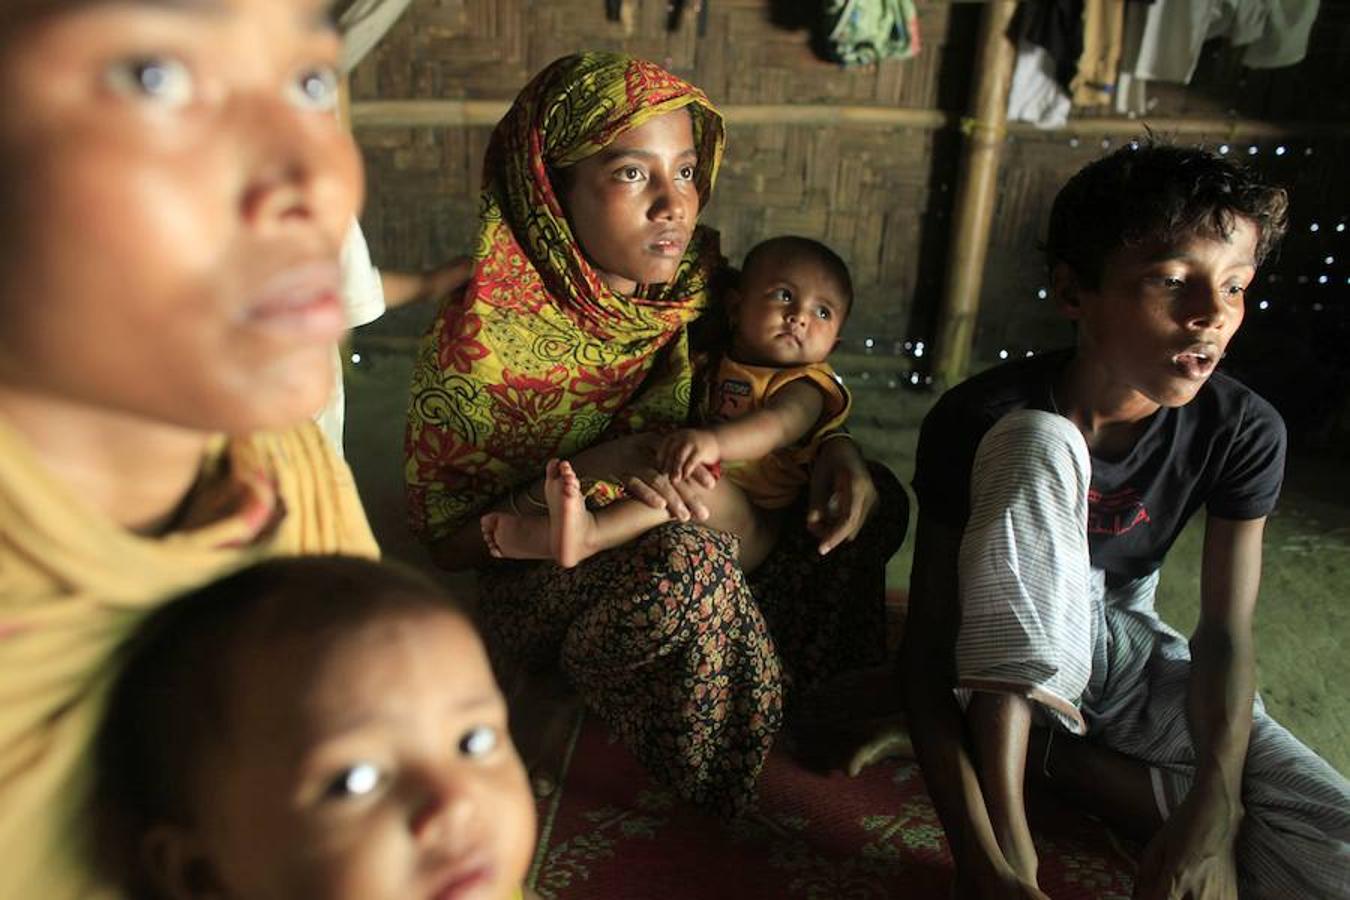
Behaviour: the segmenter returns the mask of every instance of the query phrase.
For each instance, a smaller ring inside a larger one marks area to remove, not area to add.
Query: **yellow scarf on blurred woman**
[[[166,599],[263,557],[306,554],[379,555],[347,467],[331,450],[315,426],[216,444],[179,518],[185,525],[157,538],[130,533],[72,493],[47,470],[21,436],[0,419],[0,861],[0,898],[40,897],[49,900],[101,895],[88,864],[86,835],[91,743],[98,724],[114,653],[148,611]]]

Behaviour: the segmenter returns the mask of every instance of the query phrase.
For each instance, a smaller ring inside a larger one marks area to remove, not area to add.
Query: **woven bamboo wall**
[[[604,18],[604,0],[416,0],[406,16],[352,78],[355,101],[464,98],[509,101],[530,75],[559,55],[585,48],[619,49],[652,58],[698,84],[719,104],[817,104],[940,110],[954,118],[965,113],[979,3],[919,3],[922,51],[916,59],[847,71],[815,58],[801,17],[810,0],[711,0],[706,33],[699,36],[692,20],[668,32],[666,2],[639,0],[631,31]],[[704,221],[722,230],[724,248],[733,261],[761,237],[792,231],[824,239],[849,261],[859,288],[856,310],[845,332],[850,348],[901,354],[906,341],[929,340],[943,281],[959,142],[955,129],[881,126],[739,125],[732,119],[723,175]],[[423,267],[469,247],[488,126],[434,128],[382,127],[357,129],[367,162],[369,198],[364,220],[378,263]],[[1054,193],[1068,175],[1103,152],[1102,136],[1068,130],[1044,135],[1017,130],[1008,138],[976,336],[976,359],[1045,348],[1068,341],[1068,330],[1037,293],[1044,280],[1037,246]],[[1324,3],[1306,62],[1284,70],[1245,71],[1238,53],[1218,42],[1208,49],[1190,87],[1152,86],[1150,119],[1243,117],[1257,120],[1350,122],[1350,5]],[[1294,136],[1233,142],[1233,151],[1294,188],[1295,228],[1276,267],[1271,299],[1281,302],[1318,282],[1297,283],[1300,262],[1333,256],[1331,286],[1350,275],[1350,231],[1334,232],[1350,199],[1343,140]],[[1215,147],[1231,136],[1215,133],[1181,138]],[[1307,233],[1308,222],[1334,223],[1319,235]]]
[[[806,30],[775,24],[786,15],[764,0],[711,0],[705,36],[698,37],[692,15],[678,30],[668,33],[665,2],[641,2],[629,37],[622,24],[605,21],[603,0],[416,0],[404,19],[353,76],[353,99],[511,99],[530,75],[560,55],[584,48],[622,49],[660,62],[702,87],[717,104],[832,103],[925,109],[961,103],[966,91],[976,9],[930,3],[919,6],[924,50],[917,59],[846,71],[814,56]],[[759,239],[781,233],[799,233],[825,240],[851,264],[859,296],[848,331],[851,338],[875,335],[901,340],[908,333],[914,296],[921,291],[936,298],[941,277],[919,264],[925,226],[946,217],[956,156],[951,136],[923,129],[867,126],[739,125],[729,124],[727,155],[717,191],[702,221],[722,230],[724,251],[735,261]],[[474,224],[475,196],[489,127],[413,128],[358,128],[367,166],[369,197],[363,220],[377,261],[392,266],[423,266],[469,247]]]
[[[814,57],[800,11],[819,6],[812,0],[710,0],[705,33],[700,38],[692,13],[673,31],[669,31],[665,0],[638,0],[632,29],[605,19],[605,0],[415,0],[409,11],[353,76],[353,97],[359,99],[475,97],[510,99],[529,76],[554,59],[582,48],[624,51],[651,59],[696,82],[718,103],[843,102],[922,108],[937,106],[941,67],[948,54],[952,19],[962,19],[971,24],[978,12],[972,4],[918,3],[924,50],[916,59],[847,71]],[[966,65],[972,35],[966,34],[955,48],[959,65]]]

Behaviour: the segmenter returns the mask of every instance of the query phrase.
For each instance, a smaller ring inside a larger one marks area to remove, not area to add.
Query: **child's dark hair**
[[[1151,139],[1132,143],[1084,167],[1065,184],[1054,200],[1045,250],[1051,270],[1059,263],[1067,264],[1085,288],[1098,289],[1106,259],[1118,249],[1148,241],[1178,242],[1194,236],[1227,240],[1240,217],[1252,220],[1258,231],[1255,263],[1259,265],[1282,237],[1287,226],[1287,192],[1266,183],[1253,172],[1206,150],[1167,144]]]
[[[95,820],[98,843],[97,862],[134,897],[159,896],[142,871],[140,843],[147,831],[158,824],[192,825],[192,804],[197,767],[213,746],[228,738],[229,676],[249,652],[282,639],[304,636],[323,640],[387,614],[463,613],[445,591],[411,571],[354,557],[316,557],[277,558],[244,569],[167,603],[150,615],[120,652],[120,671],[113,685],[95,749]]]
[[[780,255],[798,257],[809,257],[824,267],[842,290],[846,313],[851,310],[853,299],[853,286],[848,267],[841,257],[826,245],[813,239],[794,235],[786,235],[768,239],[757,244],[747,253],[740,270],[742,283],[756,265],[776,258]]]

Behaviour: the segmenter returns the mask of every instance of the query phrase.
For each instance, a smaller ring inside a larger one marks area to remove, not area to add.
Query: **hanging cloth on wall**
[[[1110,105],[1119,72],[1124,30],[1125,0],[1086,0],[1083,11],[1082,28],[1082,51],[1077,64],[1077,71],[1071,83],[1073,103],[1079,107]]]
[[[1224,36],[1235,46],[1246,47],[1242,62],[1252,68],[1272,68],[1297,64],[1306,54],[1310,32],[1320,7],[1320,0],[1157,0],[1147,7],[1133,7],[1127,14],[1126,47],[1121,69],[1123,90],[1117,91],[1117,112],[1146,112],[1143,81],[1163,81],[1187,84],[1193,75],[1205,41]]]
[[[1018,42],[1018,51],[1008,97],[1007,117],[1009,121],[1026,121],[1046,130],[1066,125],[1072,102],[1068,94],[1055,78],[1055,61],[1046,49],[1021,38]]]
[[[1269,0],[1266,4],[1268,11],[1260,36],[1250,43],[1244,53],[1243,64],[1253,68],[1276,68],[1297,64],[1306,56],[1311,30],[1320,8],[1320,0]]]
[[[1116,81],[1113,102],[1114,113],[1141,115],[1147,113],[1150,107],[1147,97],[1146,80],[1137,78],[1134,74],[1140,51],[1144,29],[1151,4],[1130,1],[1126,6],[1124,19],[1123,40],[1119,70]]]
[[[1072,105],[1085,107],[1110,105],[1119,72],[1125,25],[1125,0],[1041,0],[1023,5],[1013,29],[1018,41],[1018,54],[1009,95],[1008,119],[1031,122],[1044,129],[1066,125]]]
[[[827,58],[845,65],[871,64],[887,58],[906,59],[915,56],[921,50],[916,6],[913,0],[825,0],[822,12],[823,53]]]
[[[1018,12],[1018,22],[1013,25],[1014,30],[1020,25],[1020,37],[1045,50],[1053,62],[1053,74],[1058,84],[1066,90],[1070,90],[1084,46],[1084,12],[1085,0],[1038,0],[1031,3],[1023,4]]]
[[[373,49],[410,5],[413,0],[352,0],[339,13],[337,19],[339,31],[344,35],[340,66],[343,73],[350,72]]]
[[[1070,91],[1083,50],[1083,0],[1041,0],[1021,6],[1011,30],[1017,35],[1018,51],[1008,98],[1008,120],[1030,122],[1041,128],[1055,128],[1066,124],[1071,106]]]

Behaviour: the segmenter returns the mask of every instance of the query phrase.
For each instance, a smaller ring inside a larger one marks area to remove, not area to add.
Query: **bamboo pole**
[[[1024,122],[1007,123],[1007,134],[1021,138],[1080,136],[1141,136],[1146,126],[1158,135],[1220,135],[1229,140],[1293,137],[1350,137],[1350,123],[1339,121],[1270,121],[1235,118],[1136,118],[1107,116],[1073,118],[1066,125],[1048,129]],[[730,123],[738,125],[843,125],[850,124],[937,130],[958,124],[954,116],[937,109],[851,105],[795,104],[749,104],[718,107]],[[355,101],[350,104],[351,123],[355,128],[446,127],[482,127],[495,125],[509,108],[509,100],[404,100],[400,101]]]
[[[437,127],[448,126],[493,126],[504,116],[510,105],[509,100],[388,100],[384,101],[358,101],[351,104],[353,127],[362,128]]]
[[[902,108],[871,106],[841,106],[816,104],[719,105],[726,120],[734,125],[862,125],[900,127],[934,130],[955,124],[954,117],[938,109]],[[356,127],[375,128],[401,127],[494,126],[509,109],[509,100],[405,100],[401,101],[360,101],[352,104],[353,123]]]
[[[975,59],[977,79],[969,118],[961,125],[965,135],[950,240],[948,276],[935,330],[934,378],[940,389],[956,383],[965,376],[970,357],[995,202],[1001,146],[1005,137],[1007,99],[1015,57],[1015,47],[1006,34],[1017,5],[1016,0],[995,0],[984,7]]]
[[[1053,136],[1143,136],[1146,127],[1157,135],[1211,135],[1233,140],[1291,137],[1350,137],[1350,123],[1332,120],[1318,121],[1271,121],[1222,117],[1168,118],[1135,118],[1110,116],[1073,118],[1065,125],[1046,130],[1028,122],[1009,123],[1007,130],[1009,134],[1018,137]]]

